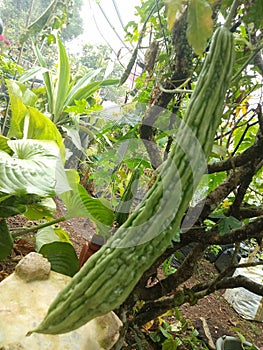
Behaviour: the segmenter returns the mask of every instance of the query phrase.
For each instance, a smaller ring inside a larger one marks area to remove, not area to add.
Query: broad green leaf
[[[69,236],[70,235],[59,226],[53,225],[41,229],[37,231],[36,238],[36,251],[39,252],[43,245],[48,244],[54,242],[66,242],[72,244],[69,237]]]
[[[17,88],[17,85],[13,84],[9,79],[6,83],[7,83],[8,90],[10,99],[10,103],[12,114],[9,131],[8,133],[8,137],[12,137],[21,138],[23,137],[24,124],[24,120],[27,113],[27,109],[25,105],[23,104],[22,99]]]
[[[43,199],[39,202],[32,204],[27,205],[26,207],[26,211],[24,214],[25,217],[30,220],[40,220],[44,218],[53,217],[55,217],[54,216],[56,212],[56,205],[53,199],[51,198],[46,198],[44,199]]]
[[[3,259],[7,257],[10,253],[13,247],[13,240],[8,228],[5,220],[1,219],[1,211],[0,214],[0,259]]]
[[[44,244],[41,248],[39,252],[41,254],[47,258],[51,264],[52,270],[62,274],[67,275],[72,277],[78,272],[79,266],[79,261],[76,253],[74,248],[71,243],[63,242],[51,242],[53,243]]]
[[[60,197],[63,201],[67,208],[66,218],[79,217],[85,217],[90,218],[93,222],[102,224],[107,226],[107,229],[112,226],[114,219],[114,212],[111,208],[110,202],[96,198],[91,197],[87,192],[83,186],[79,185],[79,180],[77,172],[73,170],[67,171],[69,183],[72,189],[72,190],[61,194]]]
[[[54,100],[54,121],[56,124],[59,120],[65,106],[65,102],[68,95],[69,89],[70,73],[70,69],[68,57],[64,46],[61,40],[58,36],[57,39],[59,54],[57,83],[55,87],[54,94],[55,95]]]
[[[34,106],[34,105],[37,100],[37,95],[34,93],[23,84],[21,82],[13,80],[8,80],[6,81],[10,98],[11,104],[14,104],[17,99],[21,99],[22,103],[27,106]],[[13,97],[14,98],[16,99],[14,101]]]
[[[172,30],[175,23],[180,19],[186,8],[187,0],[165,0],[166,7],[167,11],[168,29],[171,31]]]
[[[210,4],[205,0],[191,0],[188,11],[187,18],[188,25],[187,32],[187,38],[189,43],[193,48],[197,55],[201,55],[204,51],[206,47],[208,39],[211,37],[213,31],[213,27],[212,10]]]
[[[8,144],[14,153],[12,156],[0,150],[0,192],[18,195],[29,193],[44,196],[54,196],[56,193],[60,193],[69,189],[63,166],[61,160],[58,147],[54,141],[26,140],[9,140]]]
[[[226,179],[227,175],[227,173],[225,172],[218,172],[220,173],[209,174],[208,176],[208,180],[209,192],[211,192],[213,190]]]
[[[56,234],[53,226],[48,226],[37,231],[36,237],[35,248],[37,252],[39,252],[43,245],[48,244],[54,242],[60,241],[59,237]]]
[[[61,134],[58,130],[55,124],[47,117],[36,109],[31,107],[28,108],[30,116],[28,132],[28,138],[33,139],[42,140],[46,140],[55,141],[59,147],[60,148],[60,152],[63,162],[65,158],[65,148]]]
[[[25,137],[32,139],[45,140],[52,140],[56,142],[60,148],[61,156],[64,162],[65,154],[65,149],[62,137],[60,133],[53,122],[46,116],[36,109],[30,106],[26,107],[22,100],[23,96],[23,91],[20,86],[23,85],[13,81],[8,81],[7,84],[9,92],[11,103],[12,115],[8,137],[14,137],[19,139]],[[24,135],[25,127],[25,121],[27,124],[27,135]]]

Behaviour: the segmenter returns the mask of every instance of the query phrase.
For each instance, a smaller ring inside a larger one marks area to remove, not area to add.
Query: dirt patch
[[[243,318],[230,306],[223,296],[225,290],[220,290],[198,301],[198,302],[195,306],[183,305],[181,308],[185,317],[191,320],[193,324],[200,333],[201,338],[206,339],[202,318],[204,318],[206,322],[214,342],[220,337],[224,335],[230,335],[237,336],[237,329],[246,339],[246,340],[253,343],[259,347],[263,345],[263,322],[250,321]],[[187,282],[191,285],[214,277],[217,271],[214,265],[203,259],[200,263],[194,276]]]

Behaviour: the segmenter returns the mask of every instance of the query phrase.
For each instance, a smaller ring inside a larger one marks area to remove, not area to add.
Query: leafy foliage
[[[139,23],[132,21],[127,26],[127,40],[134,44],[142,37],[146,46],[154,41],[158,43],[154,57],[151,50],[149,56],[153,59],[151,71],[145,68],[141,76],[137,78],[135,89],[132,93],[134,103],[118,112],[102,112],[100,96],[95,94],[98,90],[116,82],[111,75],[109,80],[103,80],[107,65],[108,51],[103,47],[94,57],[84,58],[90,47],[86,48],[81,61],[85,65],[74,70],[61,39],[52,35],[49,28],[59,28],[66,17],[49,19],[40,12],[34,14],[33,23],[29,28],[28,37],[37,35],[36,27],[42,20],[41,29],[49,43],[56,41],[59,57],[57,66],[51,65],[37,44],[35,50],[41,67],[35,67],[21,76],[23,68],[12,64],[7,56],[1,56],[2,78],[14,78],[17,69],[19,81],[7,80],[8,93],[3,97],[2,106],[6,107],[8,98],[11,104],[11,114],[4,115],[6,108],[0,111],[8,123],[0,121],[5,136],[0,136],[1,165],[0,170],[0,259],[7,257],[12,249],[14,236],[10,233],[5,219],[20,213],[33,220],[41,220],[36,238],[36,249],[50,259],[54,270],[73,276],[78,271],[78,260],[68,235],[54,224],[54,196],[58,194],[67,207],[67,213],[61,220],[76,217],[86,217],[94,221],[100,234],[107,238],[114,233],[115,227],[124,223],[133,209],[131,186],[140,176],[139,188],[151,188],[158,171],[151,168],[152,157],[136,147],[141,137],[141,126],[150,109],[138,107],[141,102],[167,109],[170,113],[155,115],[147,125],[151,143],[156,145],[154,157],[160,153],[162,161],[176,142],[177,126],[172,117],[184,118],[185,110],[200,74],[200,68],[206,55],[205,50],[213,29],[226,20],[232,1],[226,0],[220,3],[203,0],[179,1],[167,0],[165,13],[164,3],[148,0],[137,7],[137,16]],[[257,0],[238,7],[237,14],[232,23],[235,39],[235,56],[234,76],[227,94],[221,124],[214,141],[213,150],[208,160],[207,173],[203,177],[193,198],[189,212],[203,206],[198,221],[186,232],[178,229],[168,251],[164,253],[138,285],[123,306],[128,313],[127,319],[142,325],[177,304],[196,301],[196,289],[199,296],[216,289],[222,276],[218,275],[215,280],[206,282],[202,291],[200,284],[191,290],[181,287],[182,293],[177,294],[177,286],[183,286],[190,274],[186,261],[178,270],[171,267],[171,253],[190,243],[197,243],[191,258],[191,267],[197,265],[209,242],[216,245],[231,241],[254,238],[260,242],[262,236],[256,225],[260,222],[262,214],[262,112],[259,100],[262,94],[262,58],[257,55],[260,45],[262,1]],[[158,331],[149,332],[151,339],[167,350],[181,348],[196,349],[201,346],[195,330],[179,315],[180,326],[179,333],[164,318],[158,326]],[[77,171],[64,171],[65,155],[64,137],[71,138],[83,155],[82,172],[89,175],[87,182],[105,190],[102,194],[94,190],[96,197],[86,191]],[[166,277],[159,289],[159,281],[149,287],[146,282],[155,277],[157,264],[163,266]],[[44,85],[32,91],[28,82],[38,72],[43,73]],[[90,137],[88,145],[84,147],[79,137],[79,129]],[[29,2],[17,1],[17,8],[25,17],[25,7]],[[144,305],[133,312],[139,297]],[[168,293],[162,298],[164,289]],[[26,228],[21,234],[29,232]],[[173,299],[169,305],[170,295]]]

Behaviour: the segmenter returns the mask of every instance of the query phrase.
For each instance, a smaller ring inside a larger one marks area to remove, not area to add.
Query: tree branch
[[[143,141],[150,158],[153,168],[156,168],[162,164],[163,160],[159,149],[155,141],[155,130],[154,125],[160,114],[162,108],[166,108],[169,103],[175,95],[175,93],[166,92],[159,89],[154,89],[152,93],[151,100],[152,100],[151,105],[145,114],[140,127],[140,136]],[[173,71],[169,80],[163,83],[165,89],[170,90],[178,87],[188,79],[191,66],[192,66],[192,50],[188,43],[186,36],[186,14],[184,14],[181,19],[177,22],[173,31],[173,43],[176,54],[174,63],[172,67]],[[159,112],[157,110],[156,106],[160,107]]]
[[[263,237],[263,215],[248,224],[233,230],[228,234],[221,236],[218,231],[217,226],[208,231],[192,230],[181,235],[181,243],[175,243],[174,247],[167,250],[144,275],[143,278],[135,288],[128,301],[130,305],[136,300],[140,299],[147,300],[152,300],[157,299],[174,292],[176,288],[187,280],[192,273],[194,268],[208,245],[221,245],[244,241],[251,238],[255,238],[259,241],[261,241]],[[164,260],[172,255],[176,251],[183,246],[185,246],[194,242],[198,243],[188,255],[181,266],[177,270],[175,274],[173,274],[151,287],[145,287],[147,281],[151,275],[156,271],[157,267],[161,265]]]
[[[261,139],[255,142],[255,144],[247,149],[242,153],[234,157],[231,157],[226,160],[225,160],[210,164],[208,164],[207,173],[210,174],[217,172],[227,171],[242,166],[253,159],[260,156],[263,152],[263,138],[261,138]]]
[[[193,305],[197,303],[201,299],[217,290],[243,287],[251,292],[261,296],[263,296],[263,285],[257,283],[242,275],[240,275],[233,277],[226,277],[219,281],[212,288],[208,288],[213,284],[213,281],[209,283],[204,284],[200,283],[194,286],[190,289],[186,288],[176,291],[173,295],[161,300],[156,301],[152,301],[146,302],[134,319],[133,322],[139,326],[141,326],[146,323],[169,310],[177,306],[180,306],[186,303]]]

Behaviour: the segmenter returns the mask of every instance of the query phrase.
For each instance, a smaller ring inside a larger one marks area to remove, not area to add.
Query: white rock
[[[121,326],[121,322],[116,315],[112,312],[104,316],[99,317],[89,322],[85,325],[74,331],[61,335],[48,335],[36,334],[26,337],[26,333],[36,327],[44,317],[50,304],[58,293],[69,281],[70,277],[56,273],[51,271],[48,279],[28,282],[18,277],[16,273],[12,274],[0,283],[0,350],[26,350],[30,349],[37,350],[103,350],[110,349],[115,343],[119,336],[119,329]]]

